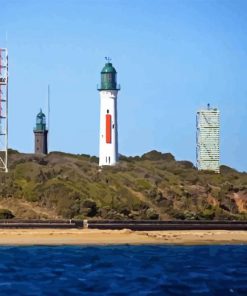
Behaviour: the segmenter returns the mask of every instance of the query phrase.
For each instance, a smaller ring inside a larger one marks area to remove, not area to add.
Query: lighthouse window
[[[107,162],[107,156],[106,158],[106,164]]]
[[[109,163],[110,165],[110,157],[108,157]]]
[[[106,73],[106,79],[108,82],[112,82],[113,78],[112,80],[112,74],[108,73],[107,75]]]
[[[113,130],[114,128],[114,123],[112,126]]]
[[[107,114],[109,114],[109,109],[107,109]]]

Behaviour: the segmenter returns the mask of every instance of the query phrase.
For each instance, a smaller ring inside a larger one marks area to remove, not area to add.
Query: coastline
[[[159,231],[132,231],[127,229],[119,230],[78,229],[0,229],[0,246],[21,246],[44,245],[50,246],[63,245],[122,245],[126,244],[133,245],[201,245],[226,244],[247,244],[247,231],[210,230],[187,230]]]

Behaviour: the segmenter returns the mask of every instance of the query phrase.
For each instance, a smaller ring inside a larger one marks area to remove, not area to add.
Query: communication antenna
[[[47,123],[48,135],[48,141],[50,147],[50,135],[49,137],[50,133],[50,125],[51,127],[50,120],[50,86],[48,83],[48,90],[47,97],[48,113],[48,119],[47,117],[48,121]]]
[[[47,106],[48,116],[48,120],[47,125],[49,129],[50,127],[50,86],[48,83],[47,96]]]

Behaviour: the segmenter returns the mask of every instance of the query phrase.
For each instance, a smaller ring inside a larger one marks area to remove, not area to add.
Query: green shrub
[[[148,219],[153,220],[157,220],[159,219],[159,215],[153,208],[149,208],[148,210],[147,208],[146,214]]]
[[[143,191],[144,190],[148,190],[152,187],[149,181],[145,179],[138,179],[137,178],[136,183],[137,190]]]
[[[86,200],[82,202],[80,210],[80,213],[84,215],[85,216],[92,217],[96,215],[97,213],[97,206],[95,201],[91,199],[86,199]]]
[[[178,164],[185,169],[190,169],[194,168],[194,166],[192,162],[188,161],[178,161]]]
[[[80,154],[80,156],[86,158],[90,158],[90,155],[88,154]]]
[[[94,163],[98,163],[99,162],[99,158],[95,156],[91,156],[93,157],[90,157],[90,162]]]
[[[211,209],[206,209],[202,212],[200,213],[200,217],[207,220],[211,220],[214,219],[215,215],[215,211],[212,207]]]
[[[162,153],[155,150],[151,150],[153,151],[148,152],[144,154],[143,154],[141,158],[145,160],[150,160],[152,161],[159,160],[163,159],[163,155]]]
[[[0,219],[10,219],[14,218],[14,216],[12,212],[10,210],[6,209],[0,209]]]

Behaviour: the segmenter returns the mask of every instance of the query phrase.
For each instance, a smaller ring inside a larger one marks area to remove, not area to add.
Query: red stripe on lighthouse
[[[111,137],[112,139],[111,130],[111,116],[110,114],[106,114],[106,143],[109,144],[110,144],[112,140]]]

